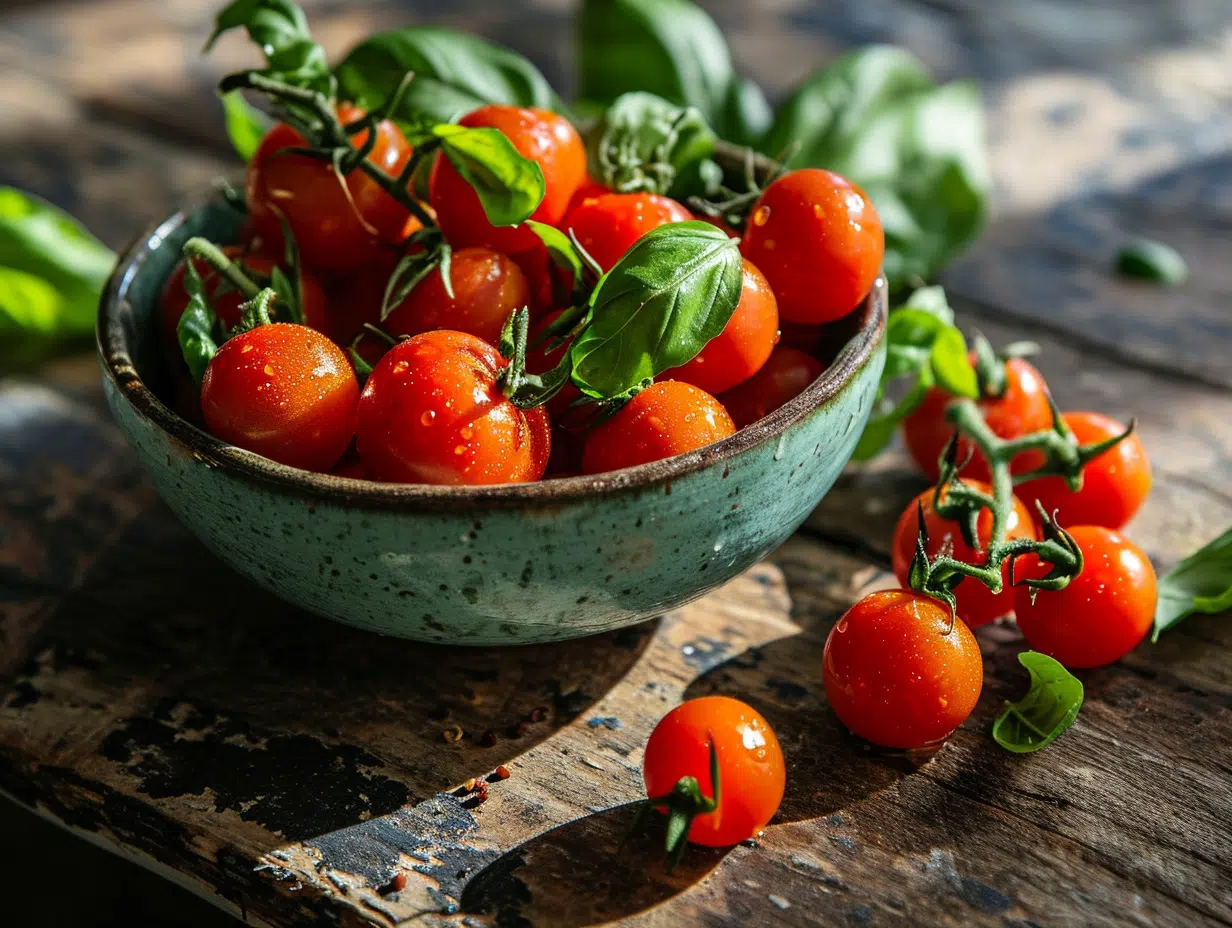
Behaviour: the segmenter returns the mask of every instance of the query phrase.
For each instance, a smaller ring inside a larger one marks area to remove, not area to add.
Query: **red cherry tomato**
[[[836,173],[812,168],[794,171],[779,178],[764,191],[748,218],[741,250],[766,275],[778,300],[780,316],[787,321],[811,324],[833,321],[854,310],[865,298],[879,272],[884,252],[883,227],[872,203],[861,189]]]
[[[1121,658],[1139,644],[1153,624],[1157,598],[1156,574],[1145,552],[1118,532],[1101,526],[1078,526],[1068,529],[1085,558],[1082,572],[1061,591],[1040,590],[1033,596],[1030,588],[1021,584],[1014,589],[1017,624],[1031,647],[1052,657],[1068,667],[1085,668],[1104,666]],[[1034,555],[1025,555],[1015,566],[1016,579],[1043,577],[1050,568]]]
[[[586,180],[578,187],[571,198],[565,214],[566,217],[581,204],[589,200],[593,200],[605,195],[613,193],[612,189],[594,180],[587,176]]]
[[[616,470],[670,457],[700,448],[734,434],[735,426],[727,412],[714,397],[694,386],[678,381],[663,381],[652,385],[634,396],[618,413],[593,428],[587,440],[583,458],[583,473],[594,474]]]
[[[474,335],[492,344],[498,343],[505,322],[513,311],[528,305],[530,297],[527,280],[518,267],[508,256],[482,248],[467,248],[453,252],[449,271],[454,297],[450,297],[445,287],[443,267],[434,270],[421,280],[402,303],[393,309],[381,325],[390,335],[413,335],[436,329],[449,329]]]
[[[853,733],[884,747],[906,749],[922,747],[947,737],[971,714],[981,692],[983,677],[982,657],[974,636],[963,622],[953,622],[945,604],[907,589],[872,593],[853,606],[835,625],[827,638],[822,662],[826,695],[839,720]]]
[[[727,409],[737,427],[742,428],[765,417],[801,393],[823,373],[823,366],[820,361],[796,349],[780,345],[775,347],[766,363],[749,379],[718,397],[720,401]]]
[[[669,223],[693,220],[693,216],[684,206],[666,197],[650,193],[620,194],[613,193],[584,201],[567,216],[561,227],[567,234],[570,230],[581,246],[605,272],[615,265],[636,241],[649,231]]]
[[[1014,358],[1006,362],[1006,387],[1002,397],[978,401],[986,422],[992,432],[1003,439],[1011,439],[1052,427],[1052,415],[1045,381],[1038,371],[1025,360]],[[952,399],[951,395],[935,387],[929,391],[924,400],[903,422],[903,436],[907,449],[925,476],[934,481],[939,478],[939,458],[954,431],[953,426],[945,419],[945,410]],[[1022,473],[1043,465],[1043,456],[1038,452],[1026,452],[1017,456],[1011,464],[1011,472]],[[991,476],[986,462],[977,451],[961,474],[975,480],[987,481]],[[959,438],[958,461],[967,460],[971,447],[969,439]]]
[[[350,363],[339,348],[318,330],[299,325],[273,322],[229,338],[208,363],[201,386],[201,408],[206,427],[215,437],[284,464],[316,471],[326,471],[341,458],[355,434],[358,385]]]
[[[1050,515],[1056,512],[1061,525],[1099,525],[1114,529],[1121,529],[1133,518],[1149,494],[1152,481],[1149,459],[1137,434],[1131,434],[1083,468],[1083,487],[1078,491],[1071,491],[1062,477],[1046,477],[1026,482],[1016,489],[1016,494],[1033,505],[1037,499]],[[1124,432],[1124,427],[1113,419],[1094,412],[1068,412],[1062,416],[1080,444],[1091,444],[1112,438]]]
[[[978,550],[966,544],[958,524],[939,516],[934,509],[935,488],[930,488],[910,503],[898,520],[893,536],[891,553],[894,573],[901,584],[907,585],[911,562],[915,555],[918,526],[917,507],[922,504],[929,541],[926,551],[930,558],[945,549],[956,559],[975,564],[983,563],[985,549],[992,532],[992,513],[986,509],[981,511],[977,526]],[[964,578],[955,589],[958,615],[971,627],[982,625],[1009,613],[1013,607],[1014,595],[1008,584],[1008,562],[1002,568],[1004,588],[1000,594],[994,594],[981,582],[973,578]],[[1015,497],[1006,525],[1006,539],[1038,538],[1035,524],[1024,504]],[[991,494],[991,486],[977,481],[967,481],[973,488]]]
[[[511,404],[496,381],[506,363],[492,345],[474,336],[456,331],[438,330],[417,335],[390,348],[369,376],[359,403],[357,447],[366,472],[371,479],[395,482],[462,485],[483,485],[533,481],[542,478],[551,449],[548,415],[542,408],[524,411]]]
[[[785,765],[780,745],[771,727],[761,715],[743,702],[722,695],[692,699],[669,712],[656,726],[646,746],[643,762],[644,783],[650,799],[668,795],[682,777],[694,776],[704,797],[713,799],[714,789],[710,773],[710,751],[712,742],[717,756],[721,792],[719,806],[712,812],[694,817],[687,840],[703,846],[724,847],[749,839],[762,830],[778,809],[785,790]]]
[[[396,244],[420,226],[407,210],[358,168],[341,180],[330,164],[310,157],[283,153],[284,149],[306,145],[304,138],[286,123],[277,124],[267,133],[247,169],[247,196],[253,232],[268,244],[281,240],[281,226],[275,208],[286,217],[306,266],[332,272],[344,272],[368,261],[380,243]],[[367,160],[387,173],[397,176],[408,160],[412,150],[396,125],[386,119],[377,125],[377,140]],[[345,124],[363,117],[364,111],[344,102],[338,106],[338,117]],[[351,136],[351,144],[358,148],[367,140],[367,131]]]
[[[549,111],[500,105],[487,105],[471,112],[460,121],[461,125],[472,128],[488,127],[500,130],[523,156],[540,164],[545,180],[545,196],[530,218],[554,225],[562,219],[573,195],[586,178],[585,150],[580,135],[565,118]],[[447,240],[456,248],[483,246],[510,254],[531,250],[541,242],[529,227],[495,227],[489,223],[478,196],[445,157],[438,156],[430,176],[429,197]]]
[[[743,263],[742,292],[736,310],[722,332],[706,344],[699,354],[682,366],[666,372],[662,376],[690,383],[712,394],[724,392],[754,376],[768,360],[778,339],[778,316],[775,298],[764,275],[746,259]]]

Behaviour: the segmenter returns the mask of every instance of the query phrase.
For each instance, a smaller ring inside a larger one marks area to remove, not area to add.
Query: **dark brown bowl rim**
[[[143,381],[132,363],[120,311],[129,288],[152,251],[198,211],[217,197],[213,194],[197,198],[171,217],[149,228],[122,252],[102,295],[96,333],[103,371],[138,415],[161,429],[201,463],[304,498],[350,506],[373,506],[381,508],[457,508],[503,506],[553,506],[597,496],[661,486],[725,461],[783,434],[787,429],[837,396],[873,355],[885,329],[888,299],[885,277],[879,277],[857,312],[861,314],[861,327],[822,374],[804,392],[763,419],[714,444],[682,455],[600,475],[569,477],[529,483],[482,486],[442,486],[419,484],[390,484],[307,471],[284,465],[224,443],[204,432],[168,408]]]

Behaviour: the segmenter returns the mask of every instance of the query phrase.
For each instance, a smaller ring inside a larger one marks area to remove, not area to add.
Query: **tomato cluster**
[[[300,319],[278,300],[271,308],[275,324],[259,326],[227,340],[211,361],[200,394],[199,419],[215,436],[284,464],[382,481],[472,485],[530,481],[579,472],[594,474],[685,453],[728,436],[800,394],[821,373],[821,362],[795,348],[778,347],[781,317],[815,342],[823,324],[856,309],[869,290],[882,262],[883,238],[876,212],[860,190],[835,173],[810,169],[785,174],[766,187],[748,215],[740,299],[726,327],[685,364],[667,371],[615,409],[576,409],[583,395],[569,382],[546,406],[529,409],[512,401],[505,384],[508,360],[495,349],[513,312],[529,307],[533,332],[541,332],[577,298],[531,225],[494,226],[470,180],[441,152],[432,152],[424,202],[394,197],[364,169],[337,170],[337,164],[311,154],[297,129],[280,122],[265,136],[249,166],[246,186],[249,214],[243,241],[224,252],[256,285],[266,286],[275,272],[299,275]],[[464,116],[461,127],[497,130],[543,173],[544,194],[530,218],[563,230],[599,273],[611,270],[643,235],[662,226],[696,218],[685,204],[653,193],[615,193],[589,178],[583,141],[566,118],[545,110],[487,104]],[[349,137],[356,154],[390,178],[414,174],[413,149],[394,122],[373,120],[351,103],[335,108],[339,126],[366,126]],[[214,268],[194,258],[209,302],[225,330],[236,329],[245,297]],[[177,325],[189,302],[182,264],[165,285],[160,318],[169,354],[178,355]],[[425,254],[423,231],[439,235],[449,254],[405,291],[390,287],[407,255]],[[530,345],[528,371],[542,375],[568,350],[568,338],[549,343],[546,335]],[[365,364],[353,372],[347,348]],[[186,381],[186,369],[172,359],[178,380]],[[175,395],[194,394],[179,382]]]

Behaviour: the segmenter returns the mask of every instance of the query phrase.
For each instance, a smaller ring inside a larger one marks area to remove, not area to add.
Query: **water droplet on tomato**
[[[770,216],[770,207],[766,205],[760,205],[755,211],[752,216],[752,220],[753,224],[759,227],[763,226],[767,223]]]
[[[467,446],[460,444],[456,446],[455,445],[454,454],[458,456],[465,454]]]
[[[275,372],[271,364],[267,364],[264,368],[264,373],[268,376],[273,376]]]
[[[421,415],[420,420],[422,425],[426,427],[431,426],[436,416],[436,412],[433,410],[425,410]]]
[[[394,364],[392,369],[395,374],[402,374],[410,367],[407,361],[399,361]]]
[[[460,436],[465,440],[469,440],[473,438],[474,434],[474,430],[469,426],[464,426],[460,431]]]
[[[812,209],[813,213],[816,218],[824,220],[826,214],[823,206],[819,203],[815,203]]]

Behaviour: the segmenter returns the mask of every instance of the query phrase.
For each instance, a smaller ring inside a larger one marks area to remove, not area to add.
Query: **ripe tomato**
[[[432,271],[415,287],[404,301],[392,310],[381,325],[390,335],[413,335],[436,329],[449,329],[474,335],[492,344],[498,343],[505,322],[513,311],[528,305],[530,297],[527,280],[515,263],[505,255],[483,248],[468,248],[452,252],[450,276],[454,297],[450,297],[445,288],[443,267]]]
[[[922,504],[929,541],[926,551],[931,559],[944,549],[956,559],[975,564],[982,563],[992,530],[992,513],[986,509],[981,511],[977,526],[977,537],[981,548],[975,549],[966,544],[958,524],[939,516],[933,507],[937,489],[931,487],[910,503],[899,518],[894,531],[892,543],[892,567],[897,578],[906,588],[911,562],[915,555],[918,526],[917,506]],[[1002,568],[1004,588],[1000,594],[994,594],[982,582],[969,577],[962,580],[955,589],[958,615],[971,627],[982,625],[1009,613],[1013,607],[1014,595],[1008,584],[1008,562]],[[1006,539],[1037,538],[1035,523],[1024,504],[1015,497],[1007,522]],[[977,481],[967,481],[973,488],[991,494],[991,486]]]
[[[780,345],[775,347],[766,363],[752,377],[719,397],[720,401],[727,409],[737,427],[742,428],[765,417],[801,393],[821,375],[823,367],[820,361],[796,349]]]
[[[683,776],[695,777],[702,795],[711,800],[715,795],[710,773],[710,751],[712,742],[717,756],[721,798],[716,810],[693,818],[687,839],[696,844],[713,847],[731,846],[754,836],[772,819],[780,804],[785,790],[785,765],[780,745],[771,727],[759,713],[741,701],[726,696],[710,696],[690,700],[670,711],[655,727],[644,751],[643,772],[648,797],[655,799],[668,795]]]
[[[1136,434],[1132,434],[1088,464],[1083,470],[1083,486],[1078,492],[1071,491],[1061,477],[1047,477],[1029,481],[1018,487],[1015,493],[1029,502],[1039,501],[1050,515],[1056,511],[1061,525],[1099,525],[1119,530],[1133,518],[1149,494],[1152,480],[1149,461],[1141,441]],[[1124,427],[1111,418],[1092,412],[1068,412],[1063,418],[1080,444],[1091,444],[1109,439],[1124,432]]]
[[[257,327],[226,340],[208,364],[201,386],[201,408],[207,430],[217,438],[289,466],[325,472],[341,458],[354,436],[359,389],[352,367],[343,352],[323,334],[305,326],[275,322]]]
[[[471,112],[459,121],[462,126],[473,128],[488,127],[500,130],[523,156],[540,164],[545,180],[545,196],[530,218],[554,225],[563,218],[571,198],[586,178],[586,163],[584,146],[578,133],[564,117],[545,110],[502,105],[487,105]],[[542,242],[529,227],[495,227],[489,223],[477,194],[444,156],[438,156],[433,166],[429,184],[429,198],[447,240],[456,248],[483,246],[509,254],[531,250]]]
[[[911,590],[873,592],[852,607],[833,627],[824,647],[823,672],[826,695],[839,720],[855,734],[884,747],[907,749],[926,746],[948,736],[969,716],[979,697],[983,679],[982,657],[974,636],[963,622],[952,623],[948,607],[936,600]]]
[[[721,333],[706,344],[698,355],[678,368],[665,372],[663,376],[693,384],[712,394],[724,392],[754,376],[767,361],[778,340],[778,316],[775,298],[765,278],[746,258],[743,263],[742,291],[737,308]]]
[[[669,223],[693,220],[693,216],[684,206],[666,197],[650,193],[620,194],[612,193],[582,202],[564,220],[560,227],[567,233],[571,230],[579,243],[605,272],[611,269],[640,237],[652,230]]]
[[[507,364],[492,345],[470,334],[438,329],[415,336],[390,348],[369,376],[359,402],[357,447],[366,472],[371,479],[395,482],[460,485],[482,485],[534,481],[542,478],[551,449],[548,415],[542,408],[525,411],[516,408],[503,393],[495,378]]]
[[[812,168],[790,172],[772,183],[760,196],[748,219],[741,250],[766,275],[778,300],[780,315],[787,321],[814,324],[832,321],[854,310],[867,295],[880,269],[884,252],[882,224],[872,203],[861,189],[836,173]]]
[[[578,187],[571,198],[565,213],[566,217],[576,208],[584,202],[596,199],[601,196],[613,193],[612,189],[603,184],[598,182],[587,176],[583,183]]]
[[[1000,438],[1011,439],[1052,427],[1052,415],[1045,381],[1036,368],[1023,359],[1013,358],[1006,362],[1006,387],[1002,397],[978,401],[987,425]],[[903,436],[907,449],[925,476],[935,482],[939,476],[939,459],[955,428],[945,419],[945,411],[953,397],[943,390],[932,388],[918,407],[908,416],[903,425]],[[991,477],[986,460],[977,451],[961,473],[970,479],[986,481]],[[1043,465],[1040,452],[1026,452],[1017,456],[1011,464],[1011,472],[1022,473]],[[960,438],[958,456],[960,462],[967,459],[971,446],[968,440]]]
[[[306,145],[304,138],[286,123],[277,124],[267,133],[247,169],[247,200],[254,233],[267,243],[281,240],[281,227],[275,207],[285,215],[306,266],[332,272],[346,271],[369,260],[378,243],[398,243],[420,226],[405,208],[358,168],[341,181],[329,163],[305,156],[281,153],[284,149]],[[386,119],[377,125],[378,138],[367,160],[391,175],[399,174],[412,152],[398,127]],[[339,104],[337,113],[344,125],[363,117],[364,111],[348,103]],[[351,136],[351,144],[359,149],[367,139],[367,131]]]
[[[654,384],[637,394],[616,414],[593,428],[587,440],[583,458],[583,473],[594,474],[616,470],[670,457],[700,448],[734,434],[735,426],[727,412],[714,397],[694,386],[678,381],[663,381]]]
[[[1030,647],[1054,658],[1068,667],[1083,668],[1104,666],[1124,656],[1142,640],[1153,623],[1157,596],[1156,574],[1144,551],[1116,531],[1101,526],[1079,526],[1068,529],[1084,556],[1083,571],[1061,591],[1035,591],[1022,584],[1014,589],[1016,619]],[[1045,576],[1049,568],[1034,555],[1024,555],[1015,566],[1016,579]]]

